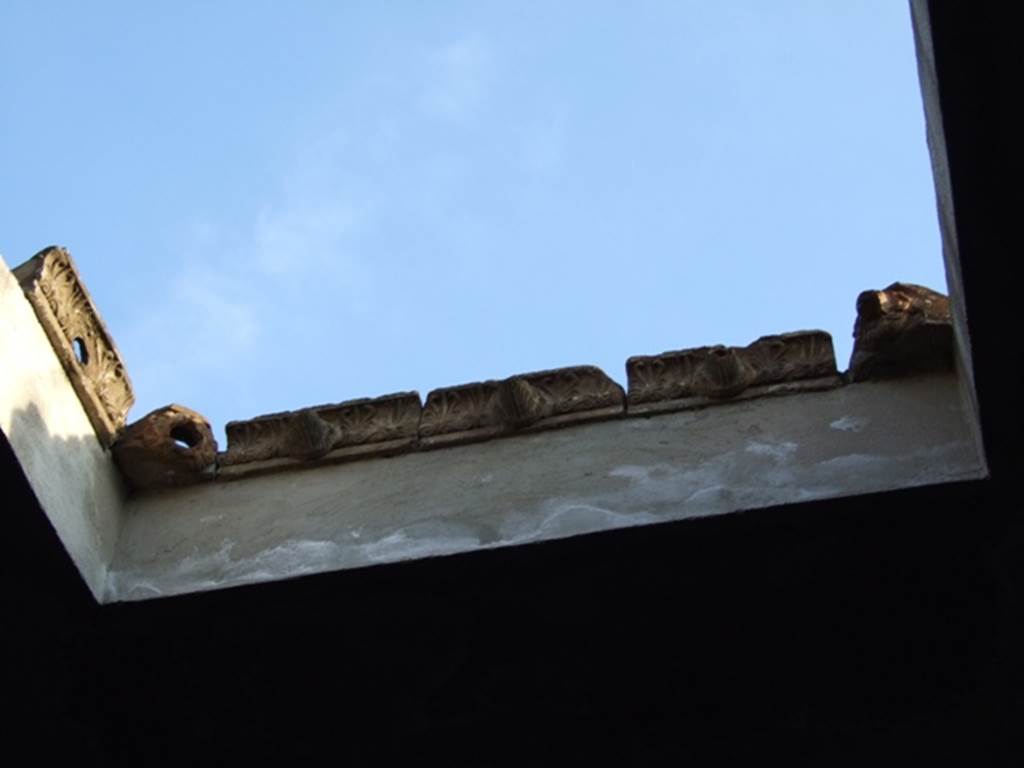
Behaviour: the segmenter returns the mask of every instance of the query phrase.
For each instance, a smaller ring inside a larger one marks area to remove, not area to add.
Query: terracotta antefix
[[[952,322],[948,297],[923,286],[901,283],[894,283],[883,290],[862,291],[857,300],[857,318],[853,334],[855,341],[850,364],[851,381],[890,377],[917,372],[951,369],[953,362]]]
[[[69,252],[63,248],[52,246],[42,251],[13,271],[77,394],[100,442],[108,447],[124,427],[126,416],[134,401],[132,387],[120,355],[76,269]]]

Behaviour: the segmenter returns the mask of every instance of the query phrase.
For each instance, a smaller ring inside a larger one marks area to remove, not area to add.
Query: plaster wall
[[[5,262],[0,261],[0,424],[38,500],[90,590],[100,599],[122,522],[124,493],[121,480],[108,452],[101,446],[77,395],[24,294]]]
[[[834,390],[732,403],[697,411],[624,419],[396,457],[195,486],[133,498],[107,585],[105,601],[137,600],[416,558],[553,539],[612,529],[825,498],[982,477],[985,469],[968,425],[955,374],[851,385]]]

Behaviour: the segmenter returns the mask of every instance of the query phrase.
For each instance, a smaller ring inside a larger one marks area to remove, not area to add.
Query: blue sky
[[[946,290],[908,8],[896,0],[865,2],[367,2],[55,3],[4,0],[0,7],[0,250],[11,267],[50,243],[69,247],[128,364],[138,401],[131,418],[173,401],[204,412],[219,432],[228,420],[322,403],[455,384],[566,365],[596,364],[623,384],[626,357],[713,343],[744,344],[769,333],[820,327],[833,334],[841,369],[847,364],[857,291],[903,279]]]

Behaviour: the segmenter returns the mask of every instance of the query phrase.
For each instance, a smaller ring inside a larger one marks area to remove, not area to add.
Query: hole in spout
[[[190,449],[196,446],[200,442],[201,437],[197,430],[193,426],[186,424],[181,424],[172,428],[169,435],[177,446],[186,449]]]

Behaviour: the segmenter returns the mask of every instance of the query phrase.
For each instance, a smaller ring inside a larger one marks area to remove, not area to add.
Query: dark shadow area
[[[2,627],[4,652],[2,686],[9,711],[4,720],[5,743],[25,743],[48,751],[74,741],[80,743],[83,753],[100,755],[93,723],[76,708],[75,693],[81,686],[80,672],[93,648],[101,644],[100,610],[35,497],[6,436],[0,430],[0,502],[7,545],[2,559],[3,577]],[[35,406],[12,414],[12,431],[28,429],[30,434],[47,434],[44,423]],[[72,439],[71,451],[80,441]]]
[[[390,765],[435,760],[447,765],[732,763],[759,764],[770,754],[785,755],[787,763],[836,766],[869,764],[1019,765],[1024,757],[1024,527],[1016,485],[1021,466],[1020,373],[1014,285],[1005,276],[1004,257],[1021,251],[1007,168],[1016,152],[1003,126],[1011,45],[1003,45],[1009,9],[933,2],[933,23],[979,398],[992,478],[666,524],[149,602],[96,607],[46,521],[5,440],[0,441],[5,519],[10,527],[4,594],[5,747],[111,765],[309,764]]]
[[[13,732],[37,752],[64,751],[114,764],[224,763],[256,758],[280,763],[336,757],[355,764],[392,764],[439,753],[451,765],[589,762],[639,764],[685,758],[762,759],[766,749],[801,755],[818,764],[860,765],[883,749],[914,757],[1011,757],[1022,715],[1021,535],[1015,509],[993,496],[986,480],[610,532],[536,545],[385,566],[143,603],[94,607],[52,532],[36,525],[42,514],[23,514],[20,571],[35,578],[10,581],[4,613],[18,642],[7,651],[18,711],[7,718]]]

